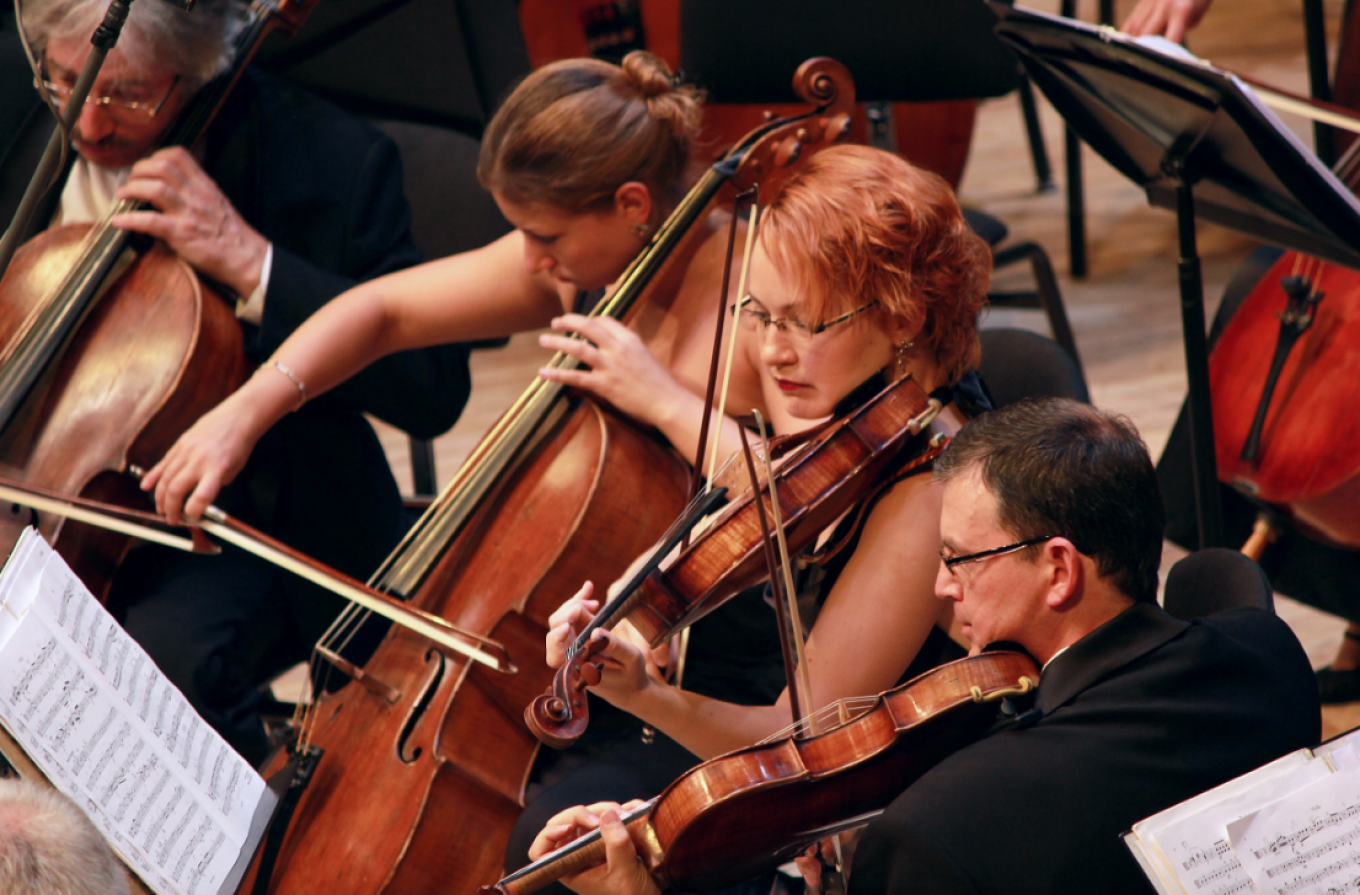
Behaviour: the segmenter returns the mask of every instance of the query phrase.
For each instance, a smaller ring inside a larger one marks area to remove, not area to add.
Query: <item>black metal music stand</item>
[[[1178,212],[1180,288],[1187,368],[1197,516],[1201,546],[1223,546],[1222,510],[1217,490],[1202,286],[1194,225],[1196,216],[1270,242],[1360,270],[1360,203],[1320,161],[1235,77],[1201,62],[1153,50],[1114,30],[990,2],[998,18],[997,35],[1017,52],[1031,77],[1076,132],[1110,164],[1146,191],[1150,204]]]

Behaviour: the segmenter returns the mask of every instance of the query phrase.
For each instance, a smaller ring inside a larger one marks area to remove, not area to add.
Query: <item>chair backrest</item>
[[[483,247],[513,229],[501,214],[490,193],[481,187],[475,174],[481,141],[457,131],[398,121],[377,121],[376,125],[396,142],[402,157],[405,193],[412,210],[411,237],[429,260]]]
[[[981,0],[741,0],[683,0],[681,10],[681,68],[719,103],[758,103],[794,101],[789,78],[800,63],[813,56],[831,56],[846,65],[855,79],[857,99],[875,101],[925,101],[980,98],[1003,95],[1018,86],[1018,60],[992,33],[997,19]]]
[[[979,371],[996,407],[1003,407],[1021,400],[1054,397],[1070,398],[1090,403],[1089,390],[1080,369],[1066,351],[1054,341],[1031,331],[1006,328],[982,330],[979,334],[982,345],[982,356]]]
[[[1274,614],[1273,592],[1267,576],[1257,563],[1238,551],[1225,548],[1205,548],[1192,553],[1175,564],[1168,573],[1164,593],[1164,608],[1171,616],[1187,621],[1228,609],[1257,608]]]

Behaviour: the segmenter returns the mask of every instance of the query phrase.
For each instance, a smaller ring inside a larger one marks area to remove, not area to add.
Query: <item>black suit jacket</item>
[[[215,120],[205,141],[204,166],[245,219],[275,245],[273,265],[261,326],[243,324],[245,352],[253,362],[263,362],[299,324],[329,300],[356,283],[419,262],[420,255],[409,236],[410,213],[403,194],[400,161],[394,143],[369,125],[300,91],[248,70]],[[450,345],[392,355],[283,420],[264,436],[238,480],[222,495],[219,503],[295,547],[360,578],[367,576],[396,542],[402,523],[400,497],[378,440],[360,412],[371,413],[419,437],[431,437],[448,429],[460,414],[470,387],[465,346]],[[8,222],[53,125],[32,87],[32,78],[13,32],[0,32],[0,128],[0,160],[0,219]],[[31,230],[42,230],[55,208],[60,189],[50,190]]]
[[[1172,619],[1155,606],[1139,604],[1104,625],[1054,659],[1044,671],[1034,704],[1037,714],[1002,726],[988,737],[950,757],[917,781],[869,827],[854,859],[850,895],[922,893],[1147,893],[1154,891],[1118,836],[1139,820],[1319,739],[1320,712],[1310,667],[1298,640],[1281,620],[1255,609],[1232,610],[1189,624]]]

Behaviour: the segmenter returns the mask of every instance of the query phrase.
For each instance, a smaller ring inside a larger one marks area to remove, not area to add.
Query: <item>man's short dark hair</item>
[[[1097,570],[1126,595],[1140,601],[1156,602],[1165,513],[1152,460],[1134,425],[1127,419],[1066,398],[1018,403],[980,416],[966,425],[935,464],[935,480],[945,482],[976,467],[997,504],[998,523],[1018,540],[1048,536],[1063,536],[1096,562]]]

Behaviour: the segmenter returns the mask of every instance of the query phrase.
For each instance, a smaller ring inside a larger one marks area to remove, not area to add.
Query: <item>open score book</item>
[[[1299,750],[1135,824],[1124,840],[1158,892],[1167,895],[1338,895],[1360,892],[1360,732],[1359,728],[1312,749]]]
[[[0,723],[56,788],[70,796],[86,812],[126,864],[158,895],[218,895],[235,891],[276,799],[263,780],[199,715],[33,528],[26,529],[0,574]]]

